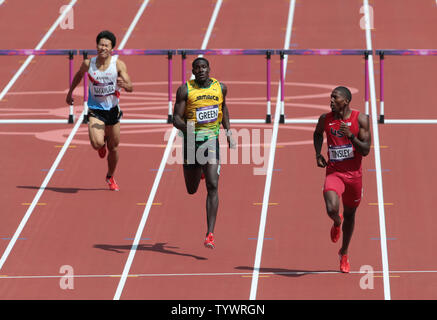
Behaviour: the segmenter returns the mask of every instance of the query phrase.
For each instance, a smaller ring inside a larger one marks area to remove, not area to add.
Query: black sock
[[[109,179],[113,176],[108,175],[107,174],[106,179]]]

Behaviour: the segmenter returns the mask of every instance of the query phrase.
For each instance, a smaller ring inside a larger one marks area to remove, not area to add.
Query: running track
[[[122,125],[121,154],[117,177],[121,190],[118,194],[107,191],[104,181],[106,165],[88,145],[86,126],[80,127],[24,227],[0,271],[0,298],[5,299],[280,299],[435,299],[436,262],[433,256],[433,247],[436,243],[432,207],[433,191],[431,182],[436,178],[432,140],[434,127],[430,125],[378,125],[379,131],[389,278],[383,278],[378,201],[374,151],[363,162],[365,194],[357,215],[356,230],[350,247],[351,275],[338,274],[337,246],[329,242],[330,221],[325,214],[321,191],[324,171],[315,166],[312,142],[313,125],[279,125],[271,183],[265,189],[267,175],[253,175],[259,164],[223,164],[220,179],[220,205],[216,228],[217,248],[212,252],[203,247],[205,224],[204,206],[206,193],[203,185],[195,196],[186,195],[180,164],[166,164],[130,266],[126,263],[167,144],[163,134],[172,128],[166,125]],[[9,124],[2,126],[0,144],[4,155],[0,161],[2,171],[0,245],[3,254],[71,130],[71,125]],[[360,57],[307,57],[289,56],[286,73],[286,116],[316,118],[328,109],[329,89],[341,83],[355,89],[352,105],[364,112],[363,65]],[[288,16],[293,1],[223,0],[206,48],[284,48]],[[201,48],[216,2],[188,0],[150,0],[124,48]],[[360,25],[362,1],[299,1],[295,3],[289,48],[321,48],[366,49],[366,36]],[[66,57],[36,57],[0,103],[1,119],[64,117],[68,112],[64,102],[68,85]],[[430,57],[388,57],[386,61],[386,118],[435,118],[436,112],[432,105],[432,76],[436,71]],[[375,30],[371,32],[373,49],[401,48],[432,48],[432,28],[437,10],[433,1],[398,1],[370,2],[374,10]],[[86,49],[94,47],[94,36],[102,29],[111,29],[121,41],[143,1],[128,1],[120,9],[115,1],[79,1],[74,6],[74,30],[56,29],[44,45],[44,49]],[[265,86],[255,83],[265,81],[264,57],[211,57],[212,75],[228,85],[231,118],[265,118]],[[166,57],[121,57],[126,63],[135,87],[135,93],[121,96],[126,118],[166,118]],[[0,30],[3,49],[34,48],[59,15],[59,8],[70,1],[45,1],[46,10],[34,17],[35,3],[22,1],[6,1],[0,7]],[[0,85],[3,90],[26,57],[0,57]],[[368,264],[375,270],[374,289],[364,290],[360,286],[360,268]],[[74,269],[74,290],[60,289],[60,268],[66,264]],[[275,55],[272,60],[272,98],[277,96],[280,60]],[[174,93],[180,83],[179,56],[174,65]],[[236,129],[275,129],[271,125],[232,125]],[[81,114],[82,90],[78,87],[76,118]],[[378,61],[375,57],[376,98],[378,96]],[[267,211],[262,205],[265,190],[269,191]],[[265,231],[259,233],[260,218],[265,214]],[[254,263],[257,251],[260,258],[259,270]],[[324,92],[324,97],[301,98]],[[77,70],[81,59],[77,57],[74,64]],[[122,283],[124,270],[130,275]],[[273,98],[272,115],[277,104]]]

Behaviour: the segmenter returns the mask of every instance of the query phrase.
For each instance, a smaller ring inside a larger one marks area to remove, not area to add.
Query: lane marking
[[[166,273],[158,274],[160,273],[148,274],[132,274],[128,277],[204,277],[238,276],[243,278],[243,276],[252,277],[252,272],[218,272],[216,273]],[[280,271],[276,272],[260,272],[258,276],[269,276],[306,275],[317,275],[321,276],[326,275],[337,275],[342,277],[345,275],[339,271]],[[66,275],[61,275],[56,275],[0,275],[0,278],[9,279],[45,279],[64,278]],[[437,274],[437,270],[403,270],[399,271],[390,271],[390,277],[395,277],[399,278],[403,274],[411,274],[415,275],[430,274]],[[84,275],[75,274],[70,276],[72,278],[105,278],[116,277],[118,278],[122,276],[121,274],[82,274]],[[383,277],[383,271],[372,271],[374,277]],[[350,274],[358,275],[363,274],[363,272],[357,271],[350,271]]]
[[[379,222],[381,241],[380,240],[383,271],[383,276],[384,296],[385,300],[391,300],[389,273],[389,268],[387,246],[386,234],[385,215],[384,206],[383,187],[381,167],[379,132],[377,120],[378,117],[376,105],[376,94],[373,61],[373,55],[369,55],[368,67],[369,69],[369,80],[371,99],[371,116],[373,132],[376,175],[378,200]],[[363,0],[365,20],[366,46],[368,50],[372,50],[372,44],[370,22],[369,5],[368,0]]]
[[[152,205],[157,205],[158,206],[163,204],[161,203],[152,203]],[[137,205],[146,205],[145,201],[144,203],[137,203]]]
[[[61,148],[64,146],[62,145],[56,145],[53,147],[57,148]],[[75,148],[78,146],[74,145],[70,145],[70,146],[67,147],[69,148]]]
[[[34,209],[42,195],[50,180],[72,141],[83,121],[85,109],[85,107],[82,112],[56,158],[45,178],[35,197],[29,207],[20,223],[7,247],[0,259],[0,271],[4,264],[22,231],[30,217]],[[68,6],[63,12],[52,26],[49,31],[40,42],[35,49],[40,49],[42,46],[53,32],[67,13],[78,0],[72,0]],[[25,68],[30,63],[31,59],[27,63],[23,64],[21,68],[0,95],[1,100],[3,97]],[[126,33],[118,49],[123,49],[123,47],[131,33]],[[33,60],[33,56],[28,56],[32,57]]]
[[[179,130],[173,127],[168,141],[158,170],[145,208],[131,248],[119,282],[113,300],[119,300],[120,298],[132,264],[134,259],[141,235],[142,234],[146,224],[154,198],[158,188],[168,158],[171,152],[174,141]],[[206,47],[222,4],[223,0],[217,0],[205,37],[202,43],[201,49],[206,49]]]
[[[44,206],[48,204],[46,203],[36,203],[33,205],[41,205]],[[32,203],[28,203],[27,202],[23,203],[20,204],[24,205],[32,205]]]
[[[387,206],[394,205],[394,203],[383,203],[384,206]],[[373,205],[378,206],[380,205],[379,201],[378,203],[369,203],[369,205]]]
[[[267,204],[270,206],[271,205],[279,205],[279,203],[274,203],[272,202]],[[263,205],[263,203],[253,203],[253,205]]]
[[[279,126],[279,122],[282,106],[280,96],[281,98],[280,86],[279,84],[278,90],[275,114],[272,137],[271,138],[271,146],[269,151],[268,166],[266,175],[266,179],[264,191],[263,202],[261,213],[257,245],[255,259],[253,269],[253,275],[252,279],[249,300],[256,300],[259,273],[261,262],[262,252],[266,222],[267,218],[267,212],[271,187],[271,184],[276,147]],[[289,49],[290,45],[290,41],[292,33],[292,29],[296,0],[291,0],[290,2],[287,22],[287,26],[285,38],[284,49]],[[283,73],[285,82],[285,77],[287,68],[288,56],[284,55],[284,62]]]
[[[39,201],[43,193],[55,171],[66,151],[74,136],[78,130],[83,120],[83,111],[82,113],[68,137],[63,147],[60,151],[57,157],[51,167],[33,200],[29,205],[30,205],[15,232],[12,238],[0,259],[0,271],[4,264],[15,244],[31,215],[34,209],[38,205],[42,205],[37,201]]]
[[[52,34],[71,9],[76,4],[77,0],[72,0],[67,6],[66,8],[53,24],[48,31],[40,41],[34,49],[37,50],[41,49],[42,47]],[[3,98],[14,84],[30,63],[31,63],[35,56],[30,54],[27,58],[6,86],[0,93],[0,100],[4,99]]]

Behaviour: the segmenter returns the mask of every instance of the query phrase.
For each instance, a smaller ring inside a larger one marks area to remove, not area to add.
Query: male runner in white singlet
[[[108,157],[107,155],[108,168],[106,178],[110,190],[119,191],[119,188],[113,176],[119,158],[118,147],[120,136],[120,120],[122,112],[119,106],[119,99],[121,88],[128,92],[132,92],[133,88],[125,63],[111,54],[116,43],[116,38],[112,32],[108,31],[103,31],[98,34],[96,39],[97,47],[97,56],[90,59],[85,59],[80,68],[73,79],[71,87],[67,95],[66,101],[70,106],[73,102],[72,93],[83,77],[87,72],[90,82],[88,100],[88,114],[89,118],[88,127],[90,142],[92,147],[97,150],[100,157],[104,159],[108,148]]]

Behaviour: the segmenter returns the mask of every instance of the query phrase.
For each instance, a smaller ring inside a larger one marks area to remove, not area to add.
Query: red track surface
[[[113,299],[158,168],[167,142],[163,137],[169,125],[126,125],[122,127],[119,164],[116,175],[121,191],[117,193],[108,191],[104,181],[106,165],[89,146],[86,126],[82,125],[48,185],[0,272],[0,299]],[[212,251],[204,248],[206,190],[202,184],[197,194],[190,196],[185,191],[181,164],[167,164],[122,293],[121,299],[248,299],[250,294],[262,202],[266,176],[252,174],[262,164],[223,164],[220,178],[220,203],[216,231],[217,248]],[[360,289],[360,266],[369,265],[379,273],[382,269],[378,214],[374,153],[363,160],[364,198],[358,211],[355,233],[350,247],[351,275],[338,273],[337,246],[329,241],[330,221],[325,212],[321,189],[325,171],[316,167],[312,142],[313,125],[280,125],[260,270],[256,299],[384,299],[383,278],[377,272],[373,290]],[[436,265],[432,250],[437,241],[433,228],[431,182],[436,174],[433,149],[429,147],[434,128],[430,125],[379,125],[381,150],[387,237],[388,256],[392,299],[435,299]],[[6,124],[0,132],[2,184],[0,188],[1,215],[0,236],[9,239],[14,233],[33,199],[71,129],[72,125]],[[364,111],[364,66],[361,57],[307,57],[289,56],[285,111],[287,118],[316,117],[327,110],[330,91],[335,85],[344,84],[354,89],[352,107]],[[214,1],[176,0],[151,0],[127,43],[126,48],[200,48],[215,5]],[[224,0],[207,48],[283,48],[289,1]],[[319,48],[366,49],[365,34],[359,27],[361,1],[331,0],[297,1],[290,48]],[[66,57],[36,57],[0,103],[1,119],[66,117],[67,61]],[[432,57],[386,57],[386,118],[434,118],[436,113],[432,105],[432,75],[436,74]],[[400,4],[393,0],[373,4],[376,30],[372,33],[374,49],[433,47],[431,30],[421,22],[426,18],[432,26],[437,9],[432,1],[418,3],[410,0]],[[42,48],[49,49],[86,49],[94,47],[94,36],[102,29],[112,29],[120,42],[140,6],[140,1],[119,2],[102,1],[80,2],[74,6],[75,30],[57,29]],[[211,74],[229,87],[228,105],[233,119],[265,117],[265,57],[235,57],[210,56]],[[166,118],[167,58],[162,56],[150,57],[123,57],[135,87],[133,94],[123,94],[121,104],[126,118]],[[0,31],[3,49],[34,48],[57,17],[60,7],[68,1],[52,2],[36,19],[32,14],[36,9],[35,2],[18,3],[9,1],[0,6]],[[0,89],[4,88],[26,57],[0,57]],[[74,267],[74,290],[60,290],[60,268],[65,265]],[[279,57],[272,58],[272,114],[275,110],[279,72]],[[180,82],[180,56],[174,58],[174,93]],[[272,129],[273,125],[232,125],[236,129]],[[82,101],[82,89],[78,88],[76,96],[77,105]],[[0,239],[1,255],[9,243]],[[298,96],[320,94],[324,97],[303,98]],[[13,33],[9,27],[21,20]],[[79,56],[75,61],[75,70],[82,60]],[[190,70],[191,55],[186,64]],[[375,58],[375,71],[380,68]]]

